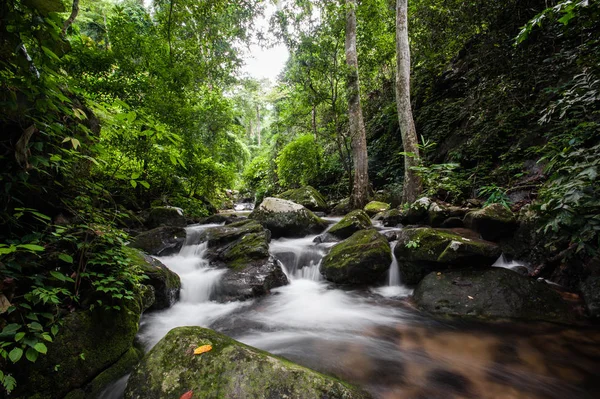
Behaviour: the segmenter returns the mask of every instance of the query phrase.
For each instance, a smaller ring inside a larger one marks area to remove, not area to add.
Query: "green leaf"
[[[60,281],[66,282],[64,281],[73,282],[73,279],[70,278],[61,273],[54,271],[50,271],[50,275]]]
[[[73,262],[73,258],[69,255],[65,254],[61,254],[58,256],[60,260],[64,261],[64,262],[72,264]]]
[[[32,251],[40,252],[45,250],[45,248],[41,246],[32,244],[21,244],[16,247],[21,248],[23,248]]]
[[[150,184],[148,182],[141,180],[143,181],[138,181],[138,183],[142,185],[144,188],[148,189],[150,188]]]
[[[136,188],[137,186],[137,182],[134,180],[130,180],[130,183],[133,188]]]
[[[25,332],[20,332],[15,335],[14,340],[17,342],[24,338],[26,334]]]
[[[48,353],[47,352],[47,348],[45,344],[40,342],[38,342],[38,343],[34,345],[34,349],[38,352],[44,354]]]
[[[3,383],[4,387],[9,394],[16,386],[16,380],[10,375],[5,375]]]
[[[56,336],[58,332],[59,328],[57,325],[53,325],[51,328],[51,331],[52,335]]]
[[[4,335],[12,335],[18,331],[21,327],[21,325],[14,323],[10,324],[9,324],[4,327],[1,334]]]
[[[4,255],[12,253],[16,251],[17,247],[13,245],[9,246],[11,247],[5,248],[0,248],[0,255]]]
[[[28,348],[26,352],[26,358],[31,362],[36,362],[37,359],[40,353],[32,348]]]
[[[49,57],[55,60],[56,61],[60,61],[60,58],[53,52],[48,48],[44,46],[41,47],[44,53]]]
[[[10,360],[14,363],[18,362],[21,358],[23,354],[23,349],[19,348],[13,348],[8,355]]]

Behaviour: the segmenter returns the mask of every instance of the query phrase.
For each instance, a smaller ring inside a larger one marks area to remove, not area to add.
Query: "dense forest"
[[[0,5],[0,275],[0,396],[31,398],[95,398],[110,383],[133,371],[124,397],[218,397],[189,386],[158,394],[142,387],[158,363],[136,337],[141,314],[168,311],[180,294],[168,284],[180,280],[155,258],[183,251],[195,235],[185,226],[212,223],[199,233],[212,267],[247,273],[242,277],[224,277],[227,292],[213,302],[232,304],[272,294],[270,290],[294,281],[284,257],[272,260],[278,238],[317,235],[316,243],[325,244],[319,278],[344,287],[362,287],[383,281],[394,257],[403,284],[416,290],[393,306],[460,317],[465,315],[427,306],[427,281],[442,293],[461,288],[462,274],[448,286],[427,280],[463,266],[475,267],[499,256],[522,261],[522,275],[509,288],[537,298],[514,314],[481,311],[482,319],[538,320],[592,333],[582,339],[564,334],[568,346],[599,338],[596,319],[600,316],[600,188],[597,180],[600,163],[600,3],[592,0],[359,0],[201,1],[187,0],[5,0]],[[292,361],[348,381],[360,390],[323,375],[302,374],[292,385],[319,380],[315,391],[282,390],[273,395],[219,391],[223,397],[316,397],[318,390],[332,398],[403,397],[443,397],[413,392],[391,397],[352,374],[290,357]],[[243,72],[250,45],[269,47],[284,44],[291,55],[276,80],[254,78]],[[197,356],[221,356],[238,342],[206,329]],[[244,351],[244,370],[261,369],[259,379],[243,382],[249,387],[292,378],[248,361],[265,353]],[[596,349],[577,382],[569,381],[591,397],[600,392],[593,370],[600,362]],[[449,248],[468,247],[473,240],[485,244],[447,262]],[[475,389],[452,384],[456,397],[486,397]],[[255,212],[236,216],[232,210],[237,203]],[[531,396],[488,394],[492,397],[542,398],[554,395]],[[239,339],[221,319],[219,331]],[[374,232],[376,224],[405,230]],[[189,338],[168,334],[179,344]]]

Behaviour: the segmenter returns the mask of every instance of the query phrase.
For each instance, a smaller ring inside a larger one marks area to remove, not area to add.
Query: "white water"
[[[392,262],[388,271],[388,286],[379,287],[373,290],[376,293],[387,298],[396,298],[407,297],[412,294],[413,290],[407,287],[401,283],[399,264],[394,252],[394,249],[397,244],[397,241],[394,241],[391,246],[392,252]]]
[[[492,266],[495,267],[499,267],[511,269],[518,266],[522,266],[528,268],[529,270],[529,266],[527,263],[512,259],[514,260],[509,261],[507,258],[503,253],[496,261]]]

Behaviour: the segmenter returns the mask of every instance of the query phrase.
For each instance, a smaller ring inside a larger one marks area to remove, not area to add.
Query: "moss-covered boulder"
[[[20,362],[21,369],[14,372],[16,379],[20,382],[12,397],[32,399],[62,398],[69,392],[84,387],[97,376],[121,359],[132,347],[137,330],[142,309],[141,300],[131,300],[119,311],[107,311],[97,308],[93,311],[79,311],[68,314],[64,319],[58,335],[52,343],[46,343],[48,348],[47,355],[38,357],[36,363]]]
[[[287,200],[297,203],[314,212],[326,212],[328,208],[327,202],[323,196],[314,188],[310,186],[306,186],[301,188],[286,191],[278,195],[278,197]]]
[[[180,227],[168,227],[160,227],[141,233],[133,238],[133,239],[129,245],[130,247],[139,249],[151,255],[160,256],[167,256],[179,252],[185,241],[186,235],[185,229]]]
[[[365,205],[364,210],[369,216],[373,216],[377,214],[378,213],[386,211],[390,209],[390,205],[391,204],[382,202],[376,201],[372,201]]]
[[[563,301],[559,294],[546,284],[503,268],[490,268],[485,270],[465,269],[428,274],[419,284],[414,291],[414,301],[420,309],[435,314],[488,319],[493,318],[510,318],[530,320],[540,320],[565,322],[572,320],[572,315],[567,304]]]
[[[148,353],[130,376],[125,393],[125,399],[179,399],[183,394],[192,391],[194,399],[211,398],[243,399],[250,398],[277,399],[282,398],[307,399],[350,399],[369,398],[367,394],[335,378],[326,376],[255,348],[245,345],[219,333],[199,327],[181,327],[172,330]],[[204,345],[211,345],[212,349],[200,355],[194,355],[194,349]]]
[[[265,228],[269,229],[275,238],[282,237],[302,237],[309,234],[316,234],[322,232],[328,224],[303,206],[290,201],[271,197],[266,197],[258,208],[251,213],[249,218],[256,220],[262,224]]]
[[[506,207],[500,204],[492,204],[480,210],[471,212],[466,215],[464,220],[465,226],[481,234],[482,238],[489,240],[497,240],[502,238],[509,237],[515,232],[518,227],[518,222],[513,212]]]
[[[346,239],[359,230],[363,230],[372,227],[372,223],[367,213],[362,210],[354,210],[345,216],[337,223],[328,230],[327,233],[341,239]]]
[[[184,215],[182,210],[180,208],[172,207],[154,207],[147,211],[148,216],[147,216],[145,224],[149,229],[153,229],[158,227],[165,226],[185,227],[187,224],[187,220]]]
[[[357,231],[349,238],[333,246],[330,251],[323,259],[320,266],[320,270],[327,280],[338,283],[361,285],[376,283],[383,278],[390,266],[392,259],[390,246],[385,236],[372,229]]]
[[[267,294],[272,289],[289,283],[278,262],[269,253],[270,232],[254,220],[249,219],[223,226],[208,228],[200,235],[199,241],[207,241],[207,251],[205,256],[210,260],[211,264],[228,269],[227,273],[221,278],[220,286],[215,294],[214,299],[223,301],[242,300]]]
[[[402,230],[398,235],[398,241],[394,251],[400,267],[401,280],[406,284],[416,284],[426,275],[432,271],[438,271],[452,268],[469,266],[478,267],[489,267],[496,261],[501,254],[500,248],[492,243],[472,237],[468,238],[460,234],[455,230],[437,229],[425,227],[421,228],[411,228]]]
[[[403,216],[401,221],[403,225],[407,225],[424,224],[428,222],[428,211],[432,203],[431,199],[424,197],[419,199],[413,203],[403,212]]]
[[[155,300],[149,310],[159,310],[168,308],[174,304],[179,298],[181,286],[180,277],[161,262],[160,261],[137,250],[132,248],[127,248],[126,252],[128,256],[143,272],[149,278],[143,282],[153,287]]]
[[[340,201],[336,204],[334,204],[331,208],[331,214],[334,216],[342,216],[346,214],[352,210],[350,204],[350,198],[345,198]]]
[[[402,223],[403,214],[402,213],[399,209],[395,208],[383,212],[383,213],[381,217],[382,224],[386,227],[393,227],[397,226]]]
[[[234,214],[215,214],[208,217],[204,218],[199,221],[199,224],[229,224],[237,222],[244,219]]]

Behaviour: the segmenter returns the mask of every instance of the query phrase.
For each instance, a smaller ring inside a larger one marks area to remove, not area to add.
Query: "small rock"
[[[160,256],[166,256],[177,253],[182,247],[186,237],[186,233],[185,229],[178,227],[173,227],[163,226],[142,233],[133,238],[132,242],[129,245],[130,247],[140,249],[151,255]]]

